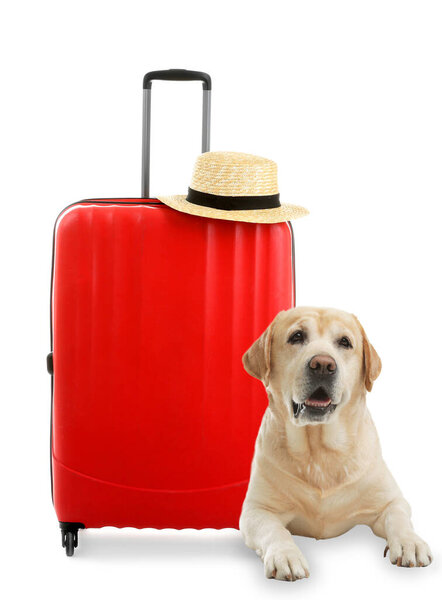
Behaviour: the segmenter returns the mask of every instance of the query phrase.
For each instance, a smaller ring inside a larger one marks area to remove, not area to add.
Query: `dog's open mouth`
[[[323,409],[331,404],[331,399],[323,387],[318,387],[310,396],[310,397],[305,400],[305,404],[311,407]]]
[[[322,387],[318,387],[303,403],[297,403],[292,400],[294,415],[296,419],[303,411],[308,410],[310,415],[315,414],[319,416],[328,412],[333,411],[336,407],[335,403],[332,406],[332,400],[326,390]]]

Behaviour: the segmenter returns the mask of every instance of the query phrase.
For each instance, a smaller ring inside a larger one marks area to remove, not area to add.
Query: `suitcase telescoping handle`
[[[142,145],[142,189],[141,194],[143,198],[149,198],[150,160],[150,141],[151,119],[151,88],[153,80],[194,81],[202,81],[203,93],[202,145],[202,153],[209,151],[210,143],[210,120],[211,98],[211,78],[207,73],[182,69],[171,69],[148,72],[144,77],[143,82],[143,122]]]

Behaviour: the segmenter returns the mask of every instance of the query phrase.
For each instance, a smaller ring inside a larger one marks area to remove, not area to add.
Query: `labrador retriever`
[[[386,539],[390,561],[399,566],[428,566],[432,560],[430,548],[414,531],[410,518],[410,508],[384,461],[375,427],[366,405],[366,391],[370,391],[381,370],[381,361],[355,315],[334,309],[298,307],[279,313],[266,330],[243,356],[243,364],[248,373],[262,381],[268,394],[269,405],[264,415],[256,442],[250,481],[240,519],[240,529],[246,544],[262,558],[266,577],[290,581],[310,576],[308,563],[292,538],[293,534],[321,539],[341,535],[357,524],[367,524],[375,534]]]

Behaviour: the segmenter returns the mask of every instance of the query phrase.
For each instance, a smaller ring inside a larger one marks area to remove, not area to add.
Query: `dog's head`
[[[353,395],[364,389],[371,391],[373,383],[380,373],[382,363],[355,315],[334,309],[299,307],[280,312],[266,330],[243,356],[243,364],[249,374],[261,380],[272,397],[289,416],[296,425],[326,423],[340,406],[349,402]]]

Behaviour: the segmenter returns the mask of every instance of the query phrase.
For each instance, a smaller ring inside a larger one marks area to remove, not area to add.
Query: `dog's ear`
[[[355,315],[354,316],[362,333],[363,345],[363,358],[365,385],[367,391],[371,391],[374,383],[381,371],[382,365],[381,360],[373,346],[369,341],[364,329]]]
[[[242,358],[243,365],[248,374],[262,381],[265,386],[268,386],[271,367],[271,348],[273,332],[275,321],[275,319],[246,352]]]

